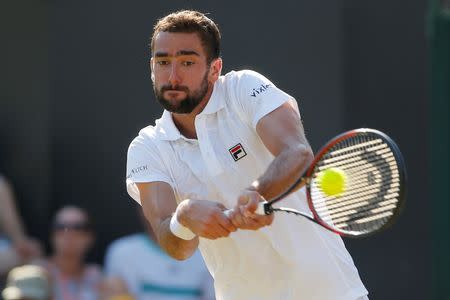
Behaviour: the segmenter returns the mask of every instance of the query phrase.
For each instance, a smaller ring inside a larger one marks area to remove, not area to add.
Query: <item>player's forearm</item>
[[[302,144],[300,144],[285,149],[279,153],[269,166],[264,174],[254,182],[253,187],[259,193],[266,199],[270,199],[282,193],[296,181],[304,172],[308,168],[314,157],[310,147]]]
[[[191,240],[184,240],[177,237],[171,232],[170,227],[170,222],[171,218],[169,217],[162,221],[156,234],[159,243],[162,249],[172,257],[178,260],[184,260],[188,258],[193,255],[198,246],[199,241],[198,236]]]

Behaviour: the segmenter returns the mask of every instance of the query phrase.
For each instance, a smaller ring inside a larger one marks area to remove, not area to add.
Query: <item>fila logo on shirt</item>
[[[235,161],[237,161],[242,158],[246,156],[247,154],[243,147],[239,142],[238,144],[229,149],[229,151]]]
[[[252,89],[252,94],[251,92],[250,96],[255,97],[259,94],[264,92],[265,91],[270,87],[271,87],[271,84],[261,84],[259,87],[255,88]]]

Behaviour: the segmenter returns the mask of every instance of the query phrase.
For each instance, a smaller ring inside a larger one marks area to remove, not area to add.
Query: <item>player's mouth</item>
[[[163,92],[167,93],[171,93],[176,94],[185,93],[185,91],[181,90],[167,90]]]
[[[167,98],[178,98],[184,96],[185,96],[185,92],[184,91],[176,90],[166,90],[164,93]]]

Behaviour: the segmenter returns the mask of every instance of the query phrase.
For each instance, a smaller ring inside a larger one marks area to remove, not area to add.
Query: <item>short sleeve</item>
[[[126,180],[127,190],[130,196],[140,204],[139,190],[137,188],[136,183],[152,182],[159,181],[166,182],[172,186],[173,184],[162,160],[154,147],[150,145],[151,141],[141,136],[137,136],[129,146],[127,158],[127,175]]]
[[[275,86],[271,81],[262,75],[254,71],[248,70],[242,70],[244,71],[234,72],[234,76],[237,76],[232,81],[235,99],[234,99],[242,110],[249,123],[255,128],[259,120],[289,100],[294,98]]]

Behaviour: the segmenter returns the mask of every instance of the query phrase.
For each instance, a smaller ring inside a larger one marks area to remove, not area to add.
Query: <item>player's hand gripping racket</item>
[[[379,231],[391,225],[397,217],[405,199],[406,172],[402,156],[396,144],[385,134],[379,131],[371,129],[356,129],[344,133],[336,137],[327,143],[315,157],[313,162],[304,175],[282,194],[267,202],[261,202],[256,212],[260,214],[270,214],[276,211],[288,212],[305,217],[340,235],[348,237],[362,237]],[[312,215],[289,208],[276,208],[272,205],[281,200],[297,188],[306,184],[307,199]]]

